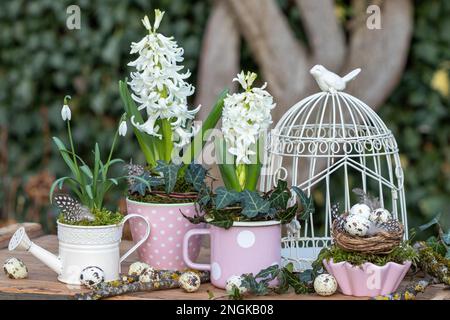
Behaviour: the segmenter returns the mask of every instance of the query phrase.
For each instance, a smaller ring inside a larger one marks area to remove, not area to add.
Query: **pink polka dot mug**
[[[136,214],[145,217],[151,225],[151,233],[147,240],[138,250],[139,259],[144,262],[157,269],[178,270],[182,270],[186,269],[186,265],[183,260],[182,245],[184,235],[190,230],[200,226],[192,224],[182,216],[182,213],[187,216],[194,216],[196,213],[195,203],[182,203],[170,204],[148,203],[139,202],[127,199],[127,210],[128,214]],[[130,222],[131,233],[134,241],[141,239],[145,232],[145,226],[136,219],[132,219]],[[196,259],[200,251],[200,236],[192,238],[188,245],[188,251],[189,255],[192,259]]]
[[[211,283],[218,288],[225,288],[226,282],[231,276],[236,275],[240,276],[245,273],[256,273],[272,265],[281,265],[281,225],[279,221],[266,221],[262,222],[235,222],[233,226],[229,229],[220,228],[211,225],[208,229],[195,229],[188,231],[184,237],[183,246],[183,258],[187,266],[193,269],[202,270],[207,270],[211,272]],[[192,236],[197,236],[200,235],[210,235],[211,247],[211,253],[210,264],[200,264],[193,262],[189,255],[189,241]]]

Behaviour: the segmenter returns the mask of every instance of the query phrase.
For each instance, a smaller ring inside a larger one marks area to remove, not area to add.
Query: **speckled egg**
[[[105,280],[104,272],[101,268],[94,266],[90,266],[83,269],[80,275],[80,281],[82,285],[84,285],[89,288],[93,288],[94,287]]]
[[[139,277],[139,281],[143,283],[148,283],[155,280],[159,280],[157,278],[157,273],[156,273],[154,268],[150,267],[146,268]]]
[[[322,274],[318,276],[317,276],[314,281],[314,289],[317,294],[323,296],[329,296],[335,293],[337,289],[337,282],[333,275],[327,274]]]
[[[228,294],[232,294],[235,287],[238,288],[238,289],[241,294],[245,293],[248,290],[242,284],[242,278],[241,276],[233,275],[226,281],[226,288],[225,286],[226,291]]]
[[[358,215],[363,217],[367,219],[369,219],[371,212],[371,210],[368,205],[359,203],[354,205],[353,205],[349,212],[349,215]]]
[[[369,220],[377,224],[385,223],[386,222],[393,218],[392,217],[391,213],[387,210],[383,208],[379,208],[375,210],[370,214]]]
[[[344,226],[345,229],[348,234],[355,236],[363,236],[367,235],[371,225],[371,221],[360,215],[353,214],[355,215],[349,215],[346,219]]]
[[[131,264],[129,268],[128,274],[132,276],[139,276],[147,269],[151,267],[146,263],[142,262],[141,262],[138,261]]]
[[[199,275],[197,273],[190,271],[186,272],[184,272],[179,278],[179,283],[180,287],[184,289],[185,291],[190,293],[198,290],[200,286],[201,282]]]
[[[4,271],[7,276],[12,279],[23,279],[27,277],[28,275],[28,270],[26,266],[23,261],[17,258],[13,257],[6,260],[3,266]]]

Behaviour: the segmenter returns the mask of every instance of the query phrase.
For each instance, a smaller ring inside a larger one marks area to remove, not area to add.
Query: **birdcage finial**
[[[322,65],[316,65],[309,71],[313,76],[317,82],[322,91],[334,93],[344,90],[346,86],[346,83],[350,81],[356,77],[362,69],[358,68],[352,71],[343,77],[340,76],[328,70]]]

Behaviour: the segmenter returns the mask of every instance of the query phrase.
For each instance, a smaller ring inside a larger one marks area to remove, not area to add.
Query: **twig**
[[[100,283],[95,289],[90,292],[75,295],[75,299],[80,300],[95,300],[137,292],[147,292],[177,288],[179,288],[178,280],[183,272],[167,270],[155,270],[154,280],[146,283],[139,282],[139,276],[130,276],[124,275],[118,280]],[[202,283],[209,282],[210,279],[209,272],[203,271],[195,271],[199,276]]]
[[[375,300],[415,300],[418,293],[423,293],[428,286],[432,283],[431,277],[426,279],[420,280],[412,283],[407,286],[402,290],[390,294],[378,296],[371,299]]]

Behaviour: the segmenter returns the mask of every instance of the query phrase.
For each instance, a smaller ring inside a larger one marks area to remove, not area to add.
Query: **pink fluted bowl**
[[[390,262],[383,266],[379,266],[367,262],[360,266],[354,266],[347,262],[334,263],[332,259],[330,261],[322,260],[327,271],[336,278],[341,292],[346,295],[362,297],[372,297],[389,294],[395,292],[411,266],[411,262],[407,261],[401,264]]]

